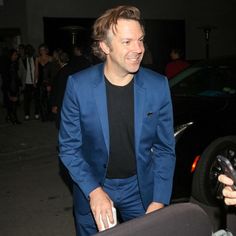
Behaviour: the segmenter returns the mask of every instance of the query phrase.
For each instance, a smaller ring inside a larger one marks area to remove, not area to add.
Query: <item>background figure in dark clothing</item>
[[[8,101],[7,88],[7,70],[9,63],[9,57],[8,59],[9,49],[6,47],[5,47],[1,50],[0,61],[0,65],[1,83],[2,97],[3,103],[3,107],[7,108]]]
[[[41,120],[43,121],[47,121],[50,119],[51,107],[50,99],[51,93],[51,85],[52,77],[51,79],[52,58],[49,54],[49,50],[46,44],[41,44],[38,49],[39,50],[39,54],[35,62],[35,85],[37,89],[37,96],[39,100],[40,108],[40,112]]]
[[[56,124],[57,129],[59,129],[60,117],[60,109],[62,104],[64,93],[65,88],[68,76],[69,76],[70,72],[70,67],[68,66],[69,58],[68,54],[65,52],[61,52],[63,53],[60,53],[58,58],[59,58],[60,69],[57,74],[55,78],[53,83],[52,98],[52,111],[56,116],[55,122]]]
[[[52,87],[50,89],[50,93],[52,93],[53,85],[57,75],[61,67],[61,65],[59,59],[59,55],[64,52],[63,51],[61,48],[58,48],[54,50],[52,55],[52,59],[51,66],[50,70],[48,70],[49,75],[48,76],[50,79],[50,81],[48,81],[48,86]],[[68,58],[68,55],[67,56]]]
[[[39,117],[39,100],[36,98],[35,93],[34,80],[35,82],[35,66],[34,49],[32,45],[29,44],[25,46],[25,57],[23,58],[19,58],[19,75],[22,81],[24,90],[24,108],[25,120],[29,120],[30,118],[30,113],[31,103],[34,99],[34,115],[36,118]]]
[[[69,71],[70,71],[68,66],[69,58],[68,54],[66,52],[62,52],[58,54],[58,60],[60,67],[60,69],[57,74],[53,82],[52,91],[52,113],[55,114],[55,121],[57,129],[59,129],[60,119],[60,112],[61,104],[63,99],[65,86],[66,86],[67,77],[69,76]],[[72,182],[67,170],[59,158],[59,173],[63,180],[69,188],[69,189],[72,193]]]
[[[5,78],[6,87],[5,87],[7,95],[6,107],[7,109],[7,117],[6,119],[11,121],[14,124],[21,124],[21,123],[18,119],[17,114],[17,110],[19,97],[19,93],[21,84],[21,81],[18,75],[18,63],[17,58],[18,60],[18,55],[17,50],[13,49],[11,49],[9,53],[9,61],[7,65],[6,64],[6,69],[3,77]]]
[[[168,79],[170,79],[185,69],[189,66],[189,63],[185,60],[184,60],[183,56],[183,51],[181,49],[177,48],[173,48],[170,53],[170,55],[171,61],[167,64],[165,69],[165,73]]]
[[[77,72],[90,66],[91,64],[91,62],[85,57],[84,53],[84,49],[82,45],[76,44],[73,49],[73,55],[69,63],[70,69],[71,70],[70,73],[73,74]]]
[[[67,81],[69,75],[73,74],[86,68],[90,66],[91,66],[91,64],[89,60],[83,55],[83,51],[81,47],[81,46],[76,45],[74,48],[74,55],[70,61],[68,63],[68,56],[66,53],[62,53],[59,55],[59,59],[61,66],[61,68],[58,73],[55,79],[53,84],[52,97],[52,112],[57,115],[56,116],[56,126],[59,130],[60,120],[60,113]]]
[[[17,52],[18,50],[18,59],[26,57],[25,56],[25,45],[24,44],[20,44],[18,47]]]

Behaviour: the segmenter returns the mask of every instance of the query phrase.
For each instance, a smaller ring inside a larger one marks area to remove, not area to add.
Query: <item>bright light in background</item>
[[[192,121],[178,126],[176,128],[175,126],[175,131],[174,136],[176,137],[180,134],[186,129],[190,126],[194,124]]]
[[[200,155],[196,156],[192,164],[191,168],[191,172],[192,174],[195,170],[198,162],[200,158]]]

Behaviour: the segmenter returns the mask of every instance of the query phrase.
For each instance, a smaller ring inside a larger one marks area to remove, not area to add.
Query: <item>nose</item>
[[[134,45],[134,51],[138,53],[142,53],[144,50],[144,48],[143,41],[139,41],[139,40],[135,42]]]

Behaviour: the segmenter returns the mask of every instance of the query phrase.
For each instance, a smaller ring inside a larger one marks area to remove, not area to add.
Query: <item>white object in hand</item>
[[[107,217],[108,225],[109,227],[107,228],[111,228],[115,226],[116,224],[117,226],[117,217],[116,210],[113,206],[112,209],[112,211],[114,223],[111,223],[109,220],[108,215]],[[101,214],[100,216],[100,220],[102,228],[100,231],[104,231],[105,229],[103,222],[101,218]]]

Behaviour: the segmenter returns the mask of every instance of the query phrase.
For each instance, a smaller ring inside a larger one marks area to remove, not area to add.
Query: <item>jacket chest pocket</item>
[[[158,121],[158,112],[154,111],[156,112],[149,111],[148,112],[147,111],[143,120],[143,132],[146,134],[150,134],[148,135],[152,134],[155,135],[156,129],[157,129]]]

